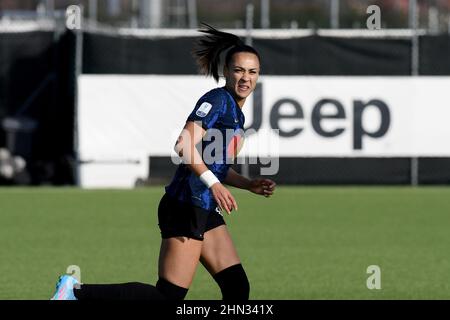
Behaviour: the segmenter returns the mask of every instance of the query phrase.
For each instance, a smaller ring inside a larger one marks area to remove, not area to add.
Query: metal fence
[[[365,28],[369,6],[376,5],[381,9],[381,28],[409,28],[417,16],[417,27],[436,33],[448,33],[450,29],[450,0],[308,0],[230,0],[226,1],[218,0],[91,0],[23,0],[19,1],[3,0],[0,4],[0,19],[4,23],[13,20],[39,20],[61,18],[69,5],[79,5],[82,9],[83,17],[87,24],[127,28],[196,28],[201,20],[222,28],[245,28],[248,24],[247,18],[252,17],[251,26],[264,29],[272,28],[315,29],[331,28],[352,29]]]

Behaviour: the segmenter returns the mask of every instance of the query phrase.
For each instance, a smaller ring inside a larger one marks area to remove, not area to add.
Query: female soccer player
[[[219,81],[220,53],[227,51],[223,71],[226,82],[224,87],[213,89],[202,96],[189,116],[175,146],[175,150],[182,160],[171,183],[167,186],[158,208],[158,216],[162,239],[159,260],[159,279],[156,286],[136,282],[119,284],[78,284],[75,278],[67,275],[60,277],[54,299],[161,299],[180,300],[184,299],[192,282],[199,260],[219,285],[224,300],[248,300],[250,287],[247,277],[227,228],[221,212],[225,211],[229,214],[238,208],[236,200],[224,184],[247,190],[269,198],[274,192],[276,183],[269,179],[256,179],[250,180],[240,175],[230,167],[242,143],[243,138],[244,114],[241,110],[247,98],[255,88],[260,68],[260,56],[254,48],[245,44],[235,35],[219,31],[205,24],[206,28],[200,31],[206,34],[197,44],[194,54],[202,72]]]

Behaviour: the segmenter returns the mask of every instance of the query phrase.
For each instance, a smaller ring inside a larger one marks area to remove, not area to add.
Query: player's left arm
[[[230,168],[225,179],[224,183],[231,186],[242,189],[248,190],[256,194],[263,195],[266,197],[270,197],[275,191],[276,184],[273,180],[264,178],[259,178],[251,180],[237,173],[234,169]]]

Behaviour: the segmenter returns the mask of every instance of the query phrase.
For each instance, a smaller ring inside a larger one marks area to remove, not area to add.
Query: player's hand
[[[270,197],[274,192],[276,184],[275,182],[269,179],[253,179],[250,183],[250,185],[249,190],[254,193],[257,194],[262,195],[266,197]]]
[[[229,215],[233,209],[238,210],[237,204],[234,198],[228,189],[225,187],[220,183],[216,183],[210,188],[214,198],[217,203],[219,207],[222,211],[225,210]]]

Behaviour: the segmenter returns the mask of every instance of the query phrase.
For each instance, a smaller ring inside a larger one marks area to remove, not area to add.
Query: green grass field
[[[395,187],[279,187],[274,197],[268,199],[239,190],[232,190],[239,204],[239,211],[226,218],[251,284],[251,299],[450,299],[450,188],[431,187],[423,188]],[[71,188],[0,188],[0,299],[49,299],[53,292],[56,279],[70,265],[80,265],[82,281],[86,283],[109,283],[135,281],[155,283],[157,276],[157,263],[160,240],[156,211],[164,187],[153,187],[133,190],[83,190]],[[220,299],[220,290],[200,264],[187,299]],[[370,290],[366,287],[367,269],[371,264],[381,267],[381,290]]]

